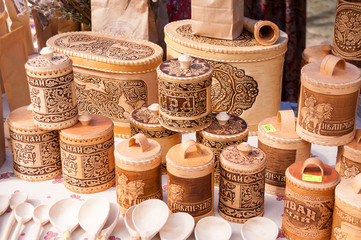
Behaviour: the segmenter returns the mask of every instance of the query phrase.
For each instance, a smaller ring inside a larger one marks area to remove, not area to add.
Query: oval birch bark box
[[[219,194],[218,213],[224,218],[229,221],[240,223],[244,223],[249,219],[254,217],[263,216],[264,212],[264,201],[265,179],[266,156],[264,152],[258,148],[250,146],[246,141],[240,144],[229,146],[222,151],[220,158],[220,175]]]
[[[338,149],[337,160],[336,165],[336,169],[339,173],[342,178],[352,178],[356,176],[357,174],[361,173],[361,129],[358,129],[356,132],[355,138],[349,143],[343,146],[339,146]]]
[[[102,191],[107,189],[114,185],[115,170],[114,155],[114,141],[113,122],[105,116],[84,114],[79,117],[79,122],[75,125],[69,128],[60,131],[60,141],[63,176],[63,183],[65,187],[71,191],[79,193],[93,193]]]
[[[182,143],[174,146],[168,151],[166,158],[167,162],[167,169],[168,173],[167,178],[168,190],[167,203],[169,208],[172,213],[179,212],[186,212],[193,216],[196,222],[200,220],[201,218],[214,215],[214,188],[213,183],[214,175],[214,155],[210,148],[209,148],[190,139]]]
[[[169,149],[173,146],[182,142],[182,134],[167,129],[161,126],[159,122],[159,104],[153,104],[147,107],[142,107],[138,108],[131,112],[129,117],[131,129],[131,135],[133,136],[139,133],[144,134],[148,139],[152,139],[157,141],[160,145],[162,149],[162,174],[166,174],[166,155]]]
[[[348,179],[343,179],[340,184],[336,187],[335,192],[335,204],[333,216],[332,233],[331,240],[354,240],[361,239],[361,175],[359,173],[356,177]]]
[[[19,178],[26,181],[40,181],[49,180],[58,176],[62,173],[58,131],[48,131],[39,129],[33,122],[32,111],[28,109],[29,108],[25,106],[12,111],[8,116],[7,121],[9,128],[11,146],[13,157],[13,166],[14,174]]]
[[[296,119],[293,110],[285,110],[283,111],[279,111],[277,116],[261,121],[258,127],[258,147],[266,153],[266,176],[265,174],[266,183],[265,188],[267,193],[279,196],[284,196],[285,192],[286,180],[285,172],[288,167],[295,162],[300,161],[304,161],[310,157],[311,149],[311,144],[301,139],[297,134],[295,130],[296,126]]]
[[[332,216],[333,212],[335,197],[335,188],[340,181],[340,177],[336,170],[330,166],[325,164],[320,160],[316,158],[310,158],[306,160],[294,163],[286,169],[286,190],[284,206],[284,214],[282,224],[283,231],[287,239],[298,239],[326,240],[330,239],[331,235]]]
[[[67,55],[55,53],[53,49],[46,47],[41,50],[40,55],[29,59],[25,65],[28,81],[33,113],[34,124],[41,129],[48,130],[58,130],[70,127],[77,123],[78,112],[72,63],[71,59]]]
[[[132,39],[127,37],[96,33],[92,32],[70,32],[68,33],[59,34],[47,40],[47,45],[51,47],[57,52],[63,53],[69,55],[73,62],[78,104],[79,111],[106,116],[112,119],[115,125],[114,128],[115,136],[126,138],[130,137],[129,115],[134,109],[154,103],[158,101],[156,68],[162,61],[163,50],[157,45],[147,41]]]
[[[120,208],[121,213],[124,215],[127,209],[144,201],[150,199],[158,199],[162,200],[161,169],[161,156],[162,152],[160,144],[156,141],[148,138],[144,135],[139,133],[129,139],[119,143],[116,147],[115,157],[116,159],[116,188],[117,202]]]
[[[183,54],[187,54],[194,57],[206,60],[212,67],[214,71],[212,75],[212,104],[214,112],[220,112],[225,111],[234,115],[241,116],[249,125],[250,131],[254,135],[257,130],[257,126],[260,121],[266,118],[276,115],[280,107],[283,71],[284,55],[287,50],[287,44],[288,38],[286,33],[280,31],[280,36],[278,40],[274,45],[268,46],[263,46],[259,44],[250,32],[243,31],[240,37],[234,40],[228,40],[209,38],[192,34],[191,20],[185,20],[181,21],[177,21],[167,24],[164,29],[165,35],[165,41],[167,45],[167,59],[175,58]]]
[[[318,61],[305,65],[301,71],[301,89],[298,107],[298,116],[296,130],[297,134],[303,139],[314,144],[336,146],[347,144],[353,140],[355,133],[357,104],[361,83],[361,70],[351,64],[345,63],[342,59],[332,55],[328,55],[322,61]]]
[[[196,138],[198,142],[208,147],[213,151],[215,158],[214,182],[215,186],[219,186],[220,170],[219,163],[220,159],[220,155],[223,149],[227,147],[232,145],[239,144],[248,140],[248,126],[246,122],[241,118],[237,116],[228,114],[223,112],[217,114],[215,113],[212,114],[212,121],[211,125],[207,128],[203,130],[196,133]]]

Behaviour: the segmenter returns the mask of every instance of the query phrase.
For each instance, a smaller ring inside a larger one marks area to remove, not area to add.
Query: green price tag
[[[313,175],[307,174],[303,174],[302,176],[302,180],[312,182],[322,182],[322,176]]]
[[[263,129],[267,132],[276,132],[276,130],[274,126],[270,124],[266,124],[268,125],[262,125]]]

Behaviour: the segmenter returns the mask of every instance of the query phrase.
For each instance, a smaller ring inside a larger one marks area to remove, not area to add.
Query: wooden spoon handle
[[[21,232],[21,230],[23,226],[24,225],[20,222],[18,222],[14,231],[12,235],[11,240],[18,240]]]
[[[71,240],[71,232],[69,231],[67,231],[63,233],[63,240]]]
[[[0,240],[8,240],[8,238],[13,227],[13,225],[15,222],[14,210],[13,210],[10,215],[7,221],[5,228],[3,229],[4,231],[2,235]]]
[[[31,239],[34,240],[39,240],[40,238],[40,237],[42,230],[42,225],[39,223],[35,223],[33,227],[33,235]]]

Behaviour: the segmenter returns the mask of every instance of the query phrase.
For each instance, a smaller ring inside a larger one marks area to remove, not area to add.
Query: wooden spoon
[[[24,202],[20,204],[15,208],[15,217],[18,223],[17,224],[13,234],[11,240],[18,240],[22,229],[23,228],[25,223],[29,222],[32,218],[33,213],[34,209],[33,205],[29,204],[31,203]]]
[[[10,200],[9,199],[7,196],[0,196],[0,216],[8,209]]]
[[[179,213],[174,213],[169,216],[167,222],[159,232],[161,240],[185,240],[190,236],[193,231],[195,223],[194,219],[190,214],[183,212],[177,212]]]
[[[46,205],[38,205],[34,210],[33,215],[33,219],[35,223],[33,227],[33,240],[38,240],[41,234],[42,228],[49,220],[49,212],[50,206]]]
[[[94,240],[101,230],[107,220],[109,213],[110,205],[108,201],[102,197],[98,196],[89,199],[82,205],[79,211],[78,216],[80,226],[89,234],[88,240]]]
[[[132,240],[140,240],[140,236],[135,227],[133,223],[133,219],[132,215],[134,210],[136,206],[137,205],[135,205],[131,207],[127,209],[127,210],[124,217],[124,222],[127,229]]]
[[[13,210],[14,209],[20,204],[25,202],[26,201],[28,197],[26,193],[24,192],[15,192],[10,198],[9,204],[11,209]],[[1,240],[8,240],[9,235],[12,229],[15,222],[15,215],[14,211],[12,211],[7,221],[6,225],[4,229],[3,235],[1,236]]]
[[[110,203],[110,207],[109,214],[108,218],[103,227],[103,229],[100,233],[99,239],[104,240],[108,239],[108,238],[113,231],[118,222],[119,218],[119,212],[120,214],[119,206],[115,203]]]
[[[58,229],[62,234],[64,240],[71,240],[71,233],[76,229],[79,224],[78,215],[79,210],[81,206],[81,202],[79,200],[72,198],[66,198],[68,199],[63,199],[57,202],[49,208],[49,219],[52,225]]]

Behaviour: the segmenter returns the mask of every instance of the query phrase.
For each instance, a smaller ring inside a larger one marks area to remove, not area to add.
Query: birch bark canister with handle
[[[219,163],[220,155],[223,149],[229,146],[248,141],[248,126],[246,122],[241,118],[237,116],[228,114],[223,112],[217,114],[215,113],[212,114],[212,121],[211,125],[207,128],[203,130],[196,133],[197,142],[198,142],[210,148],[213,152],[215,156],[215,177],[214,181],[216,187],[219,183]]]
[[[283,231],[287,239],[308,240],[326,240],[330,239],[331,235],[332,216],[333,212],[335,197],[335,188],[340,181],[340,177],[336,170],[330,166],[325,164],[317,158],[310,158],[306,160],[294,163],[286,169],[286,192],[284,206],[284,214],[282,224]]]
[[[322,61],[318,61],[305,65],[301,71],[301,88],[298,111],[298,115],[296,131],[301,138],[312,143],[322,145],[338,146],[346,144],[353,140],[355,133],[357,104],[360,91],[361,81],[361,70],[358,68],[333,55],[328,55]]]
[[[211,114],[212,110],[211,99],[212,67],[204,60],[193,58],[187,55],[183,55],[176,59],[168,60],[160,64],[157,69],[158,80],[159,110],[159,121],[162,126],[170,130],[178,132],[192,132],[201,130],[207,127],[211,124]]]
[[[286,181],[285,172],[288,167],[295,162],[300,161],[304,161],[310,157],[311,149],[311,144],[301,139],[297,134],[295,130],[296,126],[296,119],[293,110],[282,110],[284,111],[279,111],[277,116],[261,121],[258,127],[258,147],[266,153],[266,176],[265,174],[266,183],[265,188],[267,193],[279,196],[284,196],[285,192]]]
[[[73,71],[72,65],[72,61],[67,55],[55,53],[53,49],[45,46],[40,52],[40,55],[29,59],[25,65],[28,81],[33,113],[34,124],[41,129],[48,130],[58,130],[73,126],[77,123],[78,111]]]
[[[214,155],[211,149],[190,139],[182,143],[174,146],[168,151],[166,158],[168,175],[167,177],[168,191],[168,207],[172,213],[179,212],[186,212],[193,216],[196,222],[204,217],[214,215],[214,189],[213,185],[214,177]]]
[[[264,152],[258,148],[250,146],[248,143],[244,142],[240,144],[229,146],[222,151],[220,159],[220,173],[219,196],[218,213],[224,218],[229,221],[240,223],[244,223],[249,219],[254,217],[263,216],[264,210],[264,198],[265,178],[266,156]]]
[[[361,174],[357,174],[354,178],[347,179],[343,179],[340,184],[336,187],[335,194],[335,204],[333,218],[332,229],[332,233],[331,240],[356,240],[361,239]]]
[[[109,118],[98,115],[83,114],[79,118],[79,122],[75,125],[69,128],[60,131],[60,141],[64,186],[71,191],[79,193],[93,193],[102,191],[107,189],[114,185],[114,181],[115,175],[114,171],[115,167],[114,158],[114,138],[113,123]]]
[[[125,214],[127,209],[144,201],[150,199],[158,199],[162,200],[161,169],[161,156],[162,152],[160,144],[154,140],[146,138],[143,134],[139,133],[129,139],[119,143],[116,147],[115,157],[116,159],[116,188],[117,202],[120,208],[121,214]]]

